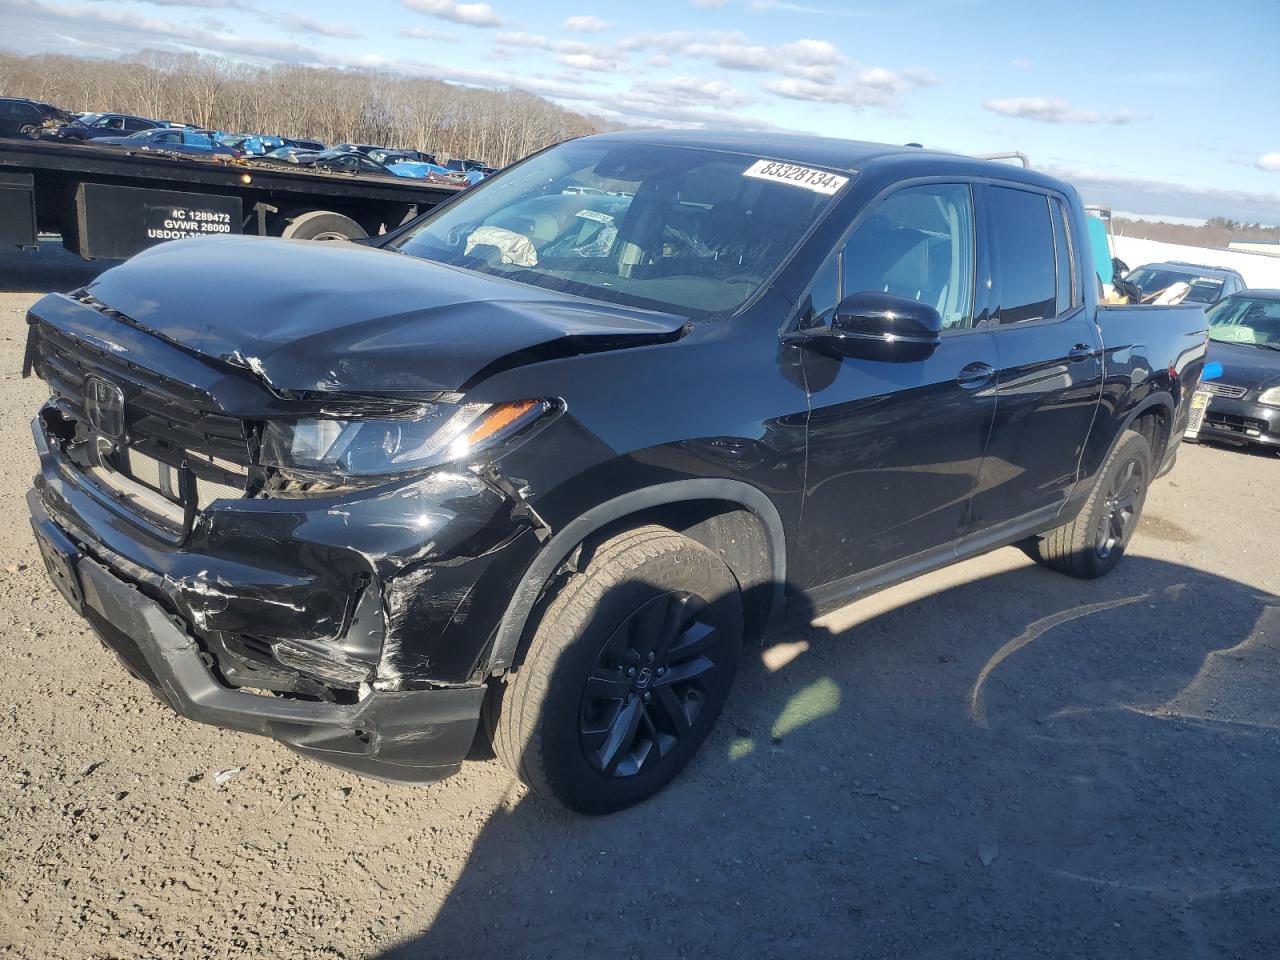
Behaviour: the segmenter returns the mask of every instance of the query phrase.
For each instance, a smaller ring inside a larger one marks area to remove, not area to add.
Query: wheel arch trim
[[[786,573],[786,548],[784,528],[778,511],[766,495],[757,488],[741,481],[721,478],[697,478],[669,482],[638,489],[599,504],[585,511],[553,535],[524,573],[497,628],[488,662],[487,675],[509,668],[512,664],[537,602],[554,575],[576,548],[594,533],[619,520],[652,508],[699,501],[716,500],[726,501],[750,512],[762,524],[769,547],[772,586],[767,622],[769,627],[778,625],[784,612]]]

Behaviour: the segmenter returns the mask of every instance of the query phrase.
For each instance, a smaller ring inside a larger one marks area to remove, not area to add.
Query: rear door
[[[805,376],[811,398],[806,489],[802,521],[802,556],[795,565],[798,584],[819,587],[952,542],[961,534],[994,414],[995,353],[992,334],[973,318],[979,265],[970,183],[932,182],[905,186],[876,201],[818,273],[801,304],[800,326],[824,326],[841,298],[860,291],[886,292],[931,303],[939,310],[945,327],[940,346],[928,359],[910,362],[879,362],[803,351]]]
[[[1055,193],[1011,185],[984,185],[977,190],[979,223],[986,240],[992,263],[991,320],[998,365],[995,419],[973,502],[975,528],[986,528],[1063,504],[1074,481],[1102,390],[1102,346],[1097,327],[1084,302],[1081,278],[1088,254],[1083,238],[1073,237],[1065,199]]]

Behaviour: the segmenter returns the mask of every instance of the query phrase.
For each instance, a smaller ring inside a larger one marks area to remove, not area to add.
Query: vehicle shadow
[[[748,659],[725,714],[698,758],[668,790],[636,808],[606,818],[573,817],[513,787],[512,802],[493,814],[475,843],[463,873],[426,929],[381,955],[387,960],[461,956],[942,957],[1278,956],[1280,904],[1280,597],[1185,566],[1131,555],[1111,577],[1087,584],[1013,561],[993,575],[863,602]]]
[[[67,292],[89,283],[104,271],[121,261],[86,261],[63,249],[56,240],[42,239],[37,250],[24,250],[0,246],[0,293],[16,293],[29,292],[33,294],[33,301],[46,291]]]

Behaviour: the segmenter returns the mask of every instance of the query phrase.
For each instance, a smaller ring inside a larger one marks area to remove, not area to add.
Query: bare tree
[[[32,97],[74,110],[118,111],[157,118],[191,122],[208,129],[312,138],[327,142],[366,142],[433,152],[441,159],[465,155],[502,166],[549,144],[598,131],[603,124],[524,91],[483,89],[371,71],[308,67],[299,65],[254,66],[216,56],[146,51],[128,60],[104,60],[55,55],[22,56],[0,52],[0,95]]]

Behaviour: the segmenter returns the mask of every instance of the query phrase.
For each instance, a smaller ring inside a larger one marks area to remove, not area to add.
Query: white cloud
[[[1031,69],[1034,64],[1032,60],[1027,58],[1016,58],[1011,61],[1011,65],[1016,69],[1025,71]]]
[[[727,34],[712,34],[712,41],[681,44],[680,52],[687,56],[709,60],[726,69],[749,71],[768,71],[777,61],[777,55],[767,47],[750,43],[743,34],[735,32]]]
[[[437,31],[419,27],[401,28],[396,34],[400,37],[410,39],[416,39],[432,41],[451,41],[455,39],[455,35],[442,31]]]
[[[244,36],[220,31],[212,31],[177,22],[89,4],[61,6],[36,0],[4,0],[9,6],[45,22],[66,23],[96,31],[101,39],[123,44],[134,43],[140,48],[160,48],[220,52],[236,58],[261,62],[280,62],[336,65],[340,59],[300,43]]]
[[[783,56],[791,60],[803,63],[819,65],[832,65],[841,63],[846,59],[836,46],[828,41],[815,39],[804,38],[780,46],[780,51]]]
[[[605,117],[624,123],[643,126],[712,127],[747,129],[767,129],[773,125],[731,112],[737,108],[757,102],[759,98],[717,80],[688,76],[674,76],[658,80],[648,80],[635,83],[627,90],[596,101],[596,106]]]
[[[1242,221],[1280,224],[1280,194],[1191,186],[1166,182],[1116,176],[1092,170],[1067,168],[1047,165],[1044,171],[1075,184],[1085,201],[1148,215],[1169,214],[1183,217],[1204,219],[1221,216]]]
[[[849,72],[846,79],[840,82],[819,82],[804,76],[791,76],[772,78],[762,83],[762,88],[768,92],[787,99],[827,103],[835,103],[858,107],[887,107],[909,90],[930,84],[931,78],[917,71],[896,72],[876,67],[868,67]]]
[[[211,9],[230,9],[253,10],[253,6],[245,0],[137,0],[138,3],[167,7],[191,7]]]
[[[498,14],[488,3],[459,3],[454,0],[401,0],[402,6],[423,14],[463,25],[485,28],[501,27],[507,24],[507,19]]]
[[[288,14],[262,14],[262,19],[291,32],[306,33],[342,39],[360,39],[365,34],[345,24],[318,21],[295,13]]]
[[[1260,169],[1271,172],[1280,172],[1280,152],[1269,152],[1259,157],[1256,162],[1256,166]]]
[[[504,47],[517,47],[555,52],[558,63],[573,70],[584,70],[600,72],[618,71],[625,62],[626,56],[615,48],[603,45],[595,45],[573,40],[554,40],[546,36],[524,32],[502,32],[495,37],[496,53]]]
[[[1123,125],[1133,122],[1137,117],[1135,113],[1127,110],[1112,114],[1102,114],[1092,111],[1074,108],[1061,99],[1033,96],[986,100],[983,104],[984,109],[1001,115],[1055,124],[1066,123]]]
[[[618,61],[614,59],[595,55],[590,53],[559,53],[556,58],[558,62],[571,69],[610,72],[618,69]]]
[[[730,0],[690,0],[692,6],[696,8],[707,9],[716,9],[725,6]]]
[[[566,18],[561,24],[561,29],[568,32],[585,33],[597,33],[608,29],[615,24],[611,21],[606,21],[593,15],[577,15]]]

